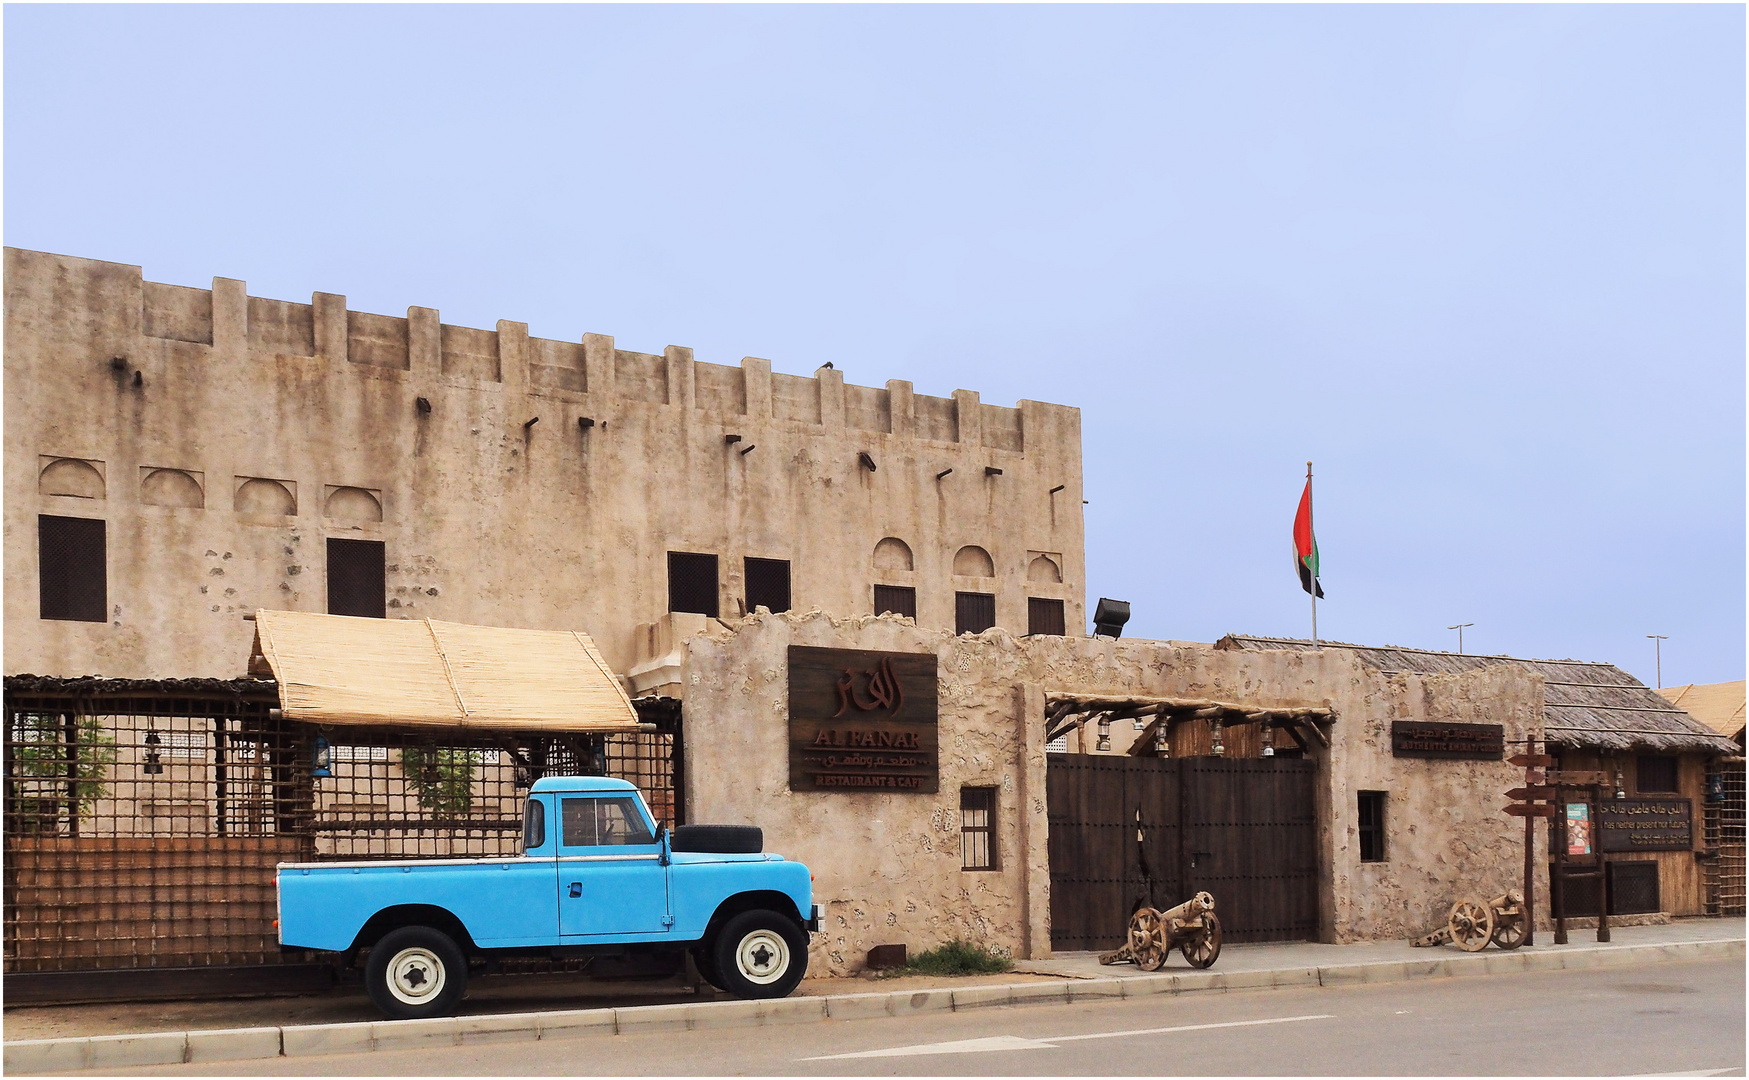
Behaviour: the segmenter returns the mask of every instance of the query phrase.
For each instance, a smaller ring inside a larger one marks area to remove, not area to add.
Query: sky
[[[1308,637],[1311,611],[1291,563],[1291,523],[1310,459],[1325,593],[1317,625],[1324,639],[1454,650],[1460,621],[1467,652],[1611,661],[1652,683],[1657,632],[1665,685],[1745,677],[1745,15],[1743,6],[217,6],[7,6],[4,10],[4,243],[142,266],[148,280],[204,287],[216,276],[246,279],[251,295],[295,300],[341,292],[352,309],[391,314],[435,306],[446,323],[489,328],[506,318],[565,341],[597,331],[638,352],[690,345],[699,360],[733,365],[749,354],[804,376],[830,360],[853,384],[910,378],[920,393],[1055,401],[1082,409],[1089,609],[1100,595],[1132,602],[1128,636],[1213,641],[1226,632]]]

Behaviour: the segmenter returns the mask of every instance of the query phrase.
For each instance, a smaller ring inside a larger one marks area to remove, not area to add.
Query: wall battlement
[[[216,277],[211,291],[141,280],[141,328],[146,337],[211,347],[226,310],[241,313],[244,326],[225,328],[245,341],[250,354],[310,357],[400,371],[417,371],[481,385],[519,383],[532,393],[584,394],[663,406],[681,405],[730,418],[767,419],[949,443],[969,443],[1003,451],[1025,451],[1022,410],[983,403],[973,391],[956,391],[951,399],[915,393],[906,380],[891,380],[882,388],[845,384],[841,371],[822,367],[812,378],[772,372],[770,360],[746,356],[738,368],[693,360],[691,349],[671,345],[661,355],[619,349],[609,335],[585,334],[580,343],[529,337],[524,324],[502,321],[491,331],[440,323],[437,310],[413,306],[403,318],[349,310],[343,295],[318,293],[306,304],[248,296],[241,281]],[[215,293],[233,302],[215,305]]]

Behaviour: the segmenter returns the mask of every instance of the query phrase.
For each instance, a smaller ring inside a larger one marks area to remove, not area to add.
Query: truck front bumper
[[[819,932],[823,916],[823,909],[821,905],[816,904],[811,906],[809,917],[804,925],[809,932]]]

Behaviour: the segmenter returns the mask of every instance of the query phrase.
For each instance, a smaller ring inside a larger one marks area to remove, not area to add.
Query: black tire
[[[467,962],[462,950],[447,934],[425,926],[409,926],[390,931],[371,948],[366,969],[366,986],[373,1003],[390,1019],[419,1019],[453,1014],[467,987]]]
[[[675,828],[671,835],[671,850],[678,852],[748,854],[761,852],[763,848],[763,835],[760,827],[732,825],[683,825]]]
[[[729,919],[708,946],[720,983],[714,984],[740,999],[782,998],[792,992],[807,970],[809,935],[796,921],[775,911],[756,909],[736,915]]]
[[[716,967],[711,949],[703,945],[693,951],[694,964],[699,973],[711,986],[720,991],[724,990],[721,974]]]

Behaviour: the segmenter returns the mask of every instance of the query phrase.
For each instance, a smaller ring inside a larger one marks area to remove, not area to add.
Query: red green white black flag
[[[1293,526],[1294,559],[1302,588],[1316,598],[1324,598],[1324,593],[1318,580],[1319,572],[1318,550],[1312,524],[1312,485],[1309,467],[1307,481],[1300,501]]]

